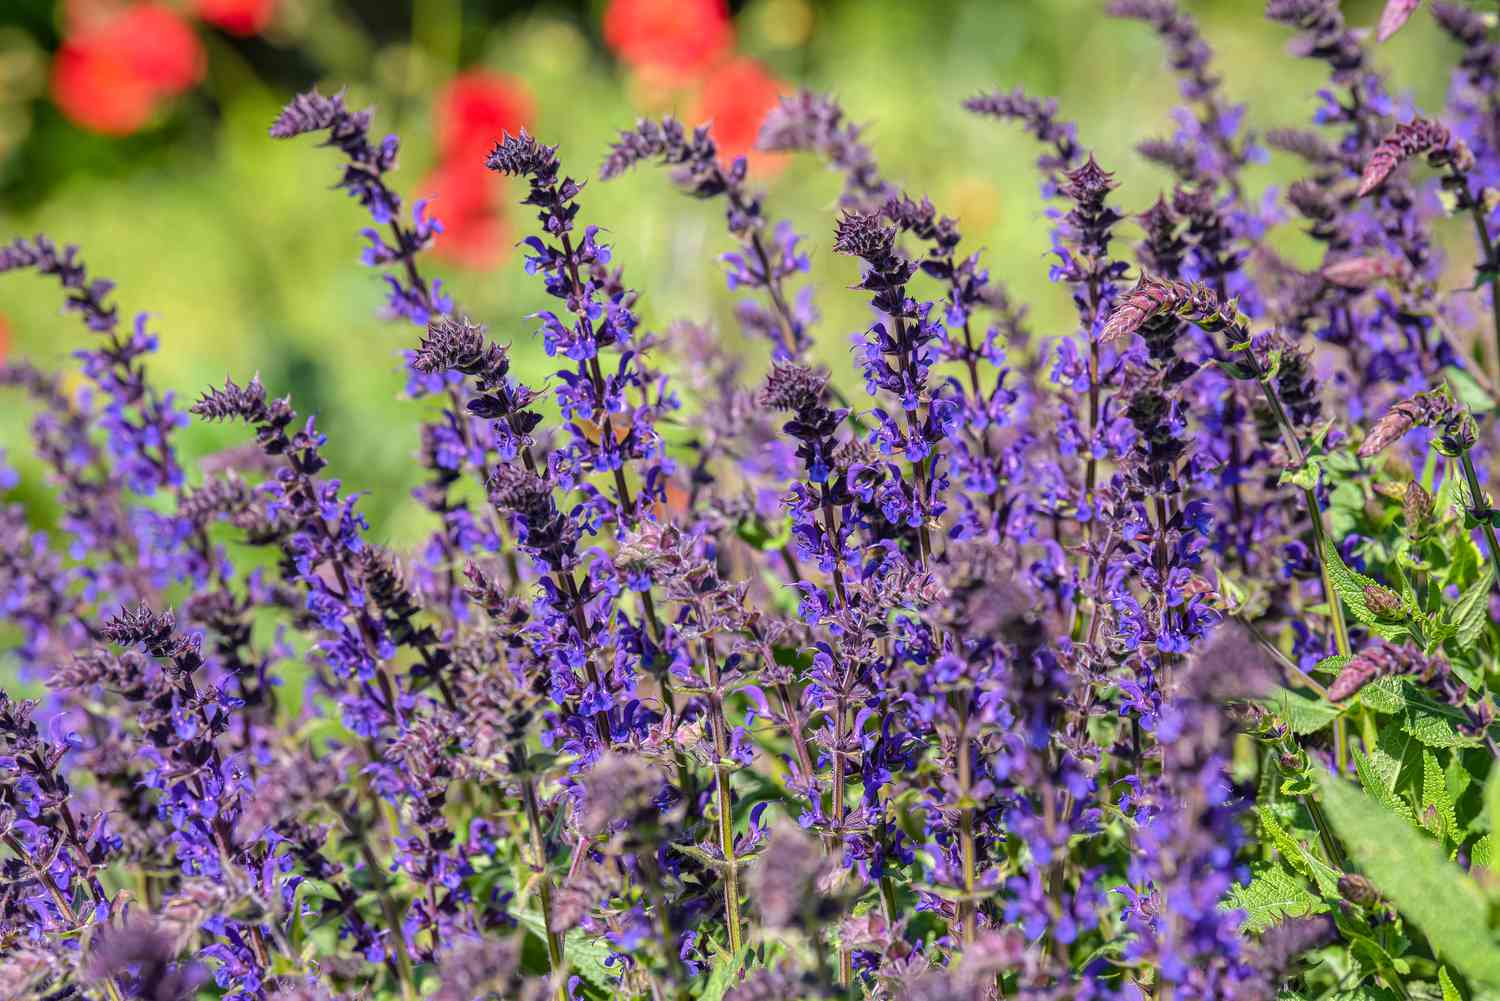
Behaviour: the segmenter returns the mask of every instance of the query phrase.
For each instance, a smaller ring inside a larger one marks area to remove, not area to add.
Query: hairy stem
[[[539,879],[539,893],[549,961],[549,967],[554,976],[562,975],[565,956],[563,937],[554,930],[552,920],[552,886],[547,867],[540,815],[534,777],[527,773],[522,782],[523,802],[528,824],[528,832],[532,856],[532,866]]]
[[[1471,497],[1469,514],[1479,521],[1484,535],[1490,560],[1496,567],[1500,569],[1500,544],[1490,517],[1492,513],[1485,495],[1479,482],[1476,471],[1468,451],[1463,451],[1459,457]],[[1500,585],[1492,576],[1492,584],[1496,586]]]

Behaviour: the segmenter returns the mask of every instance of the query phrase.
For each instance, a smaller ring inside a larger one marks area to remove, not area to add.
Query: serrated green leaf
[[[1327,911],[1328,905],[1309,890],[1301,880],[1277,864],[1272,863],[1257,869],[1249,883],[1232,887],[1228,896],[1227,906],[1245,912],[1243,927],[1246,932],[1257,933],[1287,918],[1302,917]]]
[[[1353,755],[1358,779],[1365,791],[1387,810],[1408,821],[1414,819],[1411,809],[1394,791],[1399,774],[1399,761],[1394,762],[1394,767],[1378,768],[1375,760],[1356,750]]]
[[[1363,705],[1377,713],[1390,714],[1402,711],[1406,704],[1399,677],[1383,677],[1370,682],[1360,689],[1359,697]]]
[[[1333,827],[1353,859],[1378,888],[1422,932],[1444,960],[1471,980],[1500,987],[1500,949],[1489,932],[1488,905],[1483,892],[1470,876],[1447,859],[1441,847],[1350,784],[1327,773],[1319,773],[1322,801]]]
[[[1496,862],[1494,846],[1495,842],[1493,835],[1487,834],[1476,841],[1470,849],[1470,856],[1473,866],[1481,867],[1492,871],[1496,871]]]
[[[1442,993],[1442,1001],[1466,1001],[1456,987],[1444,966],[1439,968],[1439,983]]]
[[[1336,677],[1348,662],[1353,659],[1352,655],[1341,655],[1326,656],[1313,667],[1312,672],[1326,672]]]
[[[1410,734],[1427,747],[1443,749],[1468,746],[1472,746],[1478,742],[1478,738],[1470,738],[1459,732],[1452,719],[1445,715],[1414,709],[1409,711],[1402,725],[1403,731]]]
[[[1461,649],[1472,649],[1489,620],[1489,596],[1493,583],[1493,567],[1487,564],[1479,578],[1464,591],[1450,611],[1450,620],[1456,629],[1453,638]]]
[[[1343,712],[1343,708],[1317,696],[1290,689],[1277,687],[1267,699],[1263,700],[1265,705],[1285,722],[1291,733],[1299,736],[1314,733],[1322,729]]]
[[[1441,840],[1456,842],[1460,840],[1455,807],[1449,792],[1446,775],[1437,757],[1431,750],[1424,748],[1422,756],[1423,760],[1422,805],[1423,810],[1422,825]]]
[[[1256,810],[1262,829],[1285,863],[1298,873],[1310,879],[1325,898],[1336,899],[1340,897],[1338,886],[1339,872],[1313,854],[1285,828],[1280,823],[1271,811],[1259,805]]]

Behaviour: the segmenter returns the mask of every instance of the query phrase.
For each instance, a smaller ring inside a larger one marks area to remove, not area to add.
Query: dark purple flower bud
[[[85,265],[78,257],[78,247],[70,245],[60,250],[47,236],[39,234],[31,241],[18,238],[8,245],[0,246],[0,273],[25,268],[33,269],[41,274],[55,277],[69,294],[66,308],[80,313],[89,329],[101,333],[113,331],[118,321],[118,308],[104,301],[114,287],[114,283],[106,279],[89,280]]]
[[[102,629],[105,638],[122,646],[140,645],[154,656],[170,656],[169,648],[175,629],[175,621],[170,608],[159,615],[142,603],[135,608],[124,610],[107,622]]]
[[[256,375],[243,388],[228,378],[223,389],[210,389],[204,392],[198,401],[189,408],[189,412],[208,421],[238,419],[251,423],[259,423],[270,419],[270,411],[264,386]]]
[[[885,223],[881,214],[845,211],[838,220],[833,248],[837,253],[858,257],[873,265],[889,260],[893,252],[896,235],[895,228]]]
[[[1119,186],[1112,173],[1102,169],[1091,154],[1083,165],[1064,174],[1064,181],[1061,189],[1063,194],[1082,206],[1101,206],[1109,192]]]
[[[325,97],[315,89],[296,96],[283,110],[268,131],[272,138],[284,139],[330,128],[342,117],[347,114],[344,104],[342,91],[330,97]]]
[[[439,374],[453,369],[491,384],[502,383],[509,370],[509,357],[505,348],[488,340],[483,326],[473,323],[467,318],[440,315],[432,319],[413,359],[414,366],[424,373]]]
[[[511,465],[498,466],[491,476],[488,486],[490,499],[496,507],[532,519],[548,517],[555,509],[551,490],[547,483],[534,473]]]
[[[1053,147],[1055,152],[1045,156],[1039,161],[1039,165],[1048,175],[1071,168],[1082,152],[1076,141],[1074,125],[1057,120],[1057,105],[1055,100],[1042,100],[1030,97],[1018,88],[1008,93],[998,91],[965,100],[962,107],[974,113],[1017,122],[1039,142]]]
[[[792,363],[774,363],[758,396],[759,403],[777,410],[799,412],[811,409],[821,403],[829,378],[827,372]]]
[[[486,158],[485,164],[488,169],[512,176],[536,178],[549,177],[555,173],[558,166],[557,147],[540,143],[522,128],[516,137],[505,133]]]

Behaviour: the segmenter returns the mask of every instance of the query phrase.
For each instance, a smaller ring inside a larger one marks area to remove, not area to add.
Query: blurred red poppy
[[[473,70],[454,77],[438,96],[436,103],[438,142],[441,156],[446,160],[460,158],[472,162],[475,169],[483,173],[483,160],[490,147],[506,131],[513,134],[533,119],[535,102],[521,80],[501,74]]]
[[[429,201],[427,212],[438,219],[444,228],[433,246],[433,254],[463,267],[480,268],[491,266],[508,256],[513,240],[510,228],[504,217],[503,186],[499,178],[488,176],[481,165],[452,160],[441,164],[415,189],[420,197]]]
[[[248,37],[261,33],[269,23],[275,11],[277,0],[194,0],[194,9],[197,16],[231,34]]]
[[[637,70],[666,76],[679,83],[697,79],[731,51],[734,43],[734,32],[726,0],[611,0],[604,15],[603,26],[606,43],[624,61]]]
[[[786,85],[771,75],[762,64],[752,58],[740,57],[723,64],[705,79],[689,119],[690,124],[711,122],[713,136],[725,159],[744,154],[762,171],[780,164],[784,157],[754,152],[754,146],[762,121],[787,89]]]
[[[163,98],[186,90],[201,78],[204,66],[203,50],[191,27],[174,11],[163,5],[149,3],[132,5],[83,20],[65,38],[53,62],[51,85],[53,99],[66,116],[86,129],[120,136],[136,131],[147,123]]]

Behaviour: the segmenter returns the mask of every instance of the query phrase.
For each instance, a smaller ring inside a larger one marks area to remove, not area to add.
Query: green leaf
[[[1400,678],[1393,677],[1383,677],[1370,682],[1360,689],[1359,696],[1363,705],[1377,713],[1390,714],[1402,711],[1406,706]]]
[[[613,993],[618,985],[619,975],[605,964],[612,951],[603,940],[587,935],[581,929],[573,929],[564,937],[564,960],[569,969],[602,990]],[[527,910],[513,913],[516,920],[543,942],[546,938],[545,924],[540,914]]]
[[[1495,842],[1493,835],[1487,834],[1474,843],[1470,850],[1470,857],[1474,866],[1496,871]]]
[[[1325,672],[1336,677],[1347,663],[1352,660],[1354,656],[1341,654],[1327,657],[1318,662],[1313,668],[1312,672]]]
[[[1322,801],[1334,828],[1353,859],[1378,888],[1425,936],[1446,962],[1472,980],[1500,987],[1500,950],[1489,931],[1487,898],[1471,877],[1447,859],[1440,846],[1346,782],[1327,773],[1319,773]]]
[[[1394,791],[1399,772],[1400,762],[1395,762],[1387,768],[1378,767],[1379,759],[1372,759],[1355,749],[1354,756],[1357,777],[1364,790],[1387,810],[1407,820],[1415,820],[1410,807]]]
[[[1455,396],[1477,414],[1493,410],[1497,402],[1479,384],[1471,373],[1454,365],[1443,368],[1443,373]]]
[[[1427,712],[1413,708],[1408,714],[1402,726],[1403,731],[1410,734],[1427,747],[1443,749],[1470,746],[1478,742],[1478,738],[1470,738],[1459,732],[1452,719],[1445,714]]]
[[[1343,713],[1343,708],[1312,694],[1285,688],[1277,687],[1264,702],[1269,709],[1283,720],[1292,734],[1300,736],[1317,732]]]
[[[1500,761],[1492,762],[1484,785],[1483,796],[1484,814],[1488,822],[1488,830],[1500,837]]]
[[[1286,864],[1302,875],[1312,880],[1321,894],[1326,898],[1339,899],[1338,880],[1341,874],[1312,853],[1285,828],[1281,825],[1272,812],[1263,806],[1257,806],[1256,811],[1263,830]]]
[[[721,1001],[727,991],[737,983],[750,955],[751,945],[745,944],[737,955],[731,956],[725,952],[715,959],[709,975],[702,989],[695,997],[700,1001]]]
[[[1439,982],[1442,993],[1442,1001],[1464,1001],[1462,995],[1454,984],[1445,967],[1439,967]]]
[[[1494,569],[1488,564],[1478,579],[1463,592],[1450,611],[1451,619],[1456,631],[1453,638],[1461,649],[1470,649],[1476,644],[1481,633],[1489,620],[1489,596],[1492,585]]]
[[[1277,864],[1273,863],[1257,868],[1249,884],[1232,886],[1227,901],[1229,908],[1243,911],[1245,916],[1243,927],[1246,932],[1256,933],[1289,918],[1307,916],[1328,911],[1328,905],[1309,890],[1302,881]]]
[[[1342,990],[1328,996],[1329,1001],[1401,1001],[1401,996],[1386,988],[1372,984],[1358,985],[1350,990]]]
[[[1463,840],[1459,834],[1455,807],[1449,792],[1446,775],[1436,756],[1431,750],[1423,748],[1422,812],[1422,825],[1441,840],[1457,842]]]
[[[763,551],[777,550],[782,548],[790,541],[792,524],[791,519],[787,518],[768,524],[758,517],[742,520],[736,525],[736,531],[739,537],[753,548]]]

